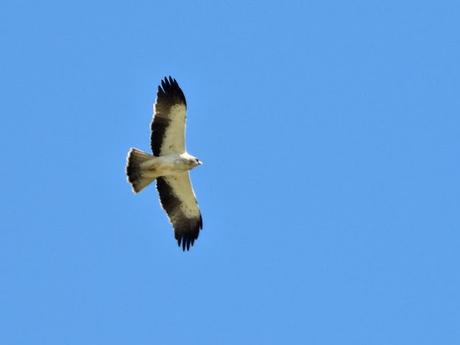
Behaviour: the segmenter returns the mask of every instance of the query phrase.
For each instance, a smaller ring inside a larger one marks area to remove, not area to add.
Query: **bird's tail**
[[[134,192],[137,193],[154,181],[157,176],[154,173],[154,169],[152,169],[155,163],[156,157],[139,150],[135,148],[129,150],[127,158],[126,172],[128,179],[132,186]]]

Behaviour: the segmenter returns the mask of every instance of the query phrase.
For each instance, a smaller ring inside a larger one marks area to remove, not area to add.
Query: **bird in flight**
[[[126,170],[127,178],[132,187],[134,193],[138,193],[156,179],[161,205],[166,212],[174,229],[175,237],[179,245],[184,251],[189,250],[198,236],[203,224],[201,214],[190,179],[189,171],[203,163],[186,151],[185,142],[186,99],[176,80],[170,76],[164,78],[158,88],[156,101],[154,105],[154,115],[151,125],[151,146],[153,155],[132,147],[128,152]]]

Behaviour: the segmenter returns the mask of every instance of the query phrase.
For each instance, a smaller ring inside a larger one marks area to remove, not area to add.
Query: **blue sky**
[[[2,164],[0,168],[0,343],[7,345],[32,344],[335,344],[460,344],[460,215],[460,118],[460,44],[459,3],[452,1],[392,1],[209,1],[63,2],[2,1],[0,5],[0,94]],[[179,250],[153,187],[133,196],[124,176],[125,155],[131,146],[149,149],[149,123],[157,84],[165,74],[177,78],[188,99],[188,149],[205,163],[191,173],[202,210],[205,228],[190,253]]]

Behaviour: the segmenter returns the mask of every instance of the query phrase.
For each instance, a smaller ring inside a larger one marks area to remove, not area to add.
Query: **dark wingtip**
[[[177,102],[181,102],[185,104],[186,107],[186,101],[185,96],[177,81],[172,77],[169,75],[170,76],[165,76],[161,81],[160,85],[158,87],[158,94],[164,97],[170,98],[170,99],[173,103]]]
[[[175,235],[177,242],[179,247],[181,247],[183,251],[189,251],[192,246],[193,246],[195,241],[198,237],[199,232],[197,231],[196,233],[178,234]]]

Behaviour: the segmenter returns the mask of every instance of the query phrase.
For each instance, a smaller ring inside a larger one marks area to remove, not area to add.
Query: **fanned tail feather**
[[[129,181],[132,186],[134,192],[137,193],[139,192],[151,183],[156,178],[151,176],[153,175],[150,170],[148,176],[145,176],[145,170],[141,164],[150,160],[155,159],[154,156],[148,154],[135,148],[129,150],[127,158],[126,173]]]

